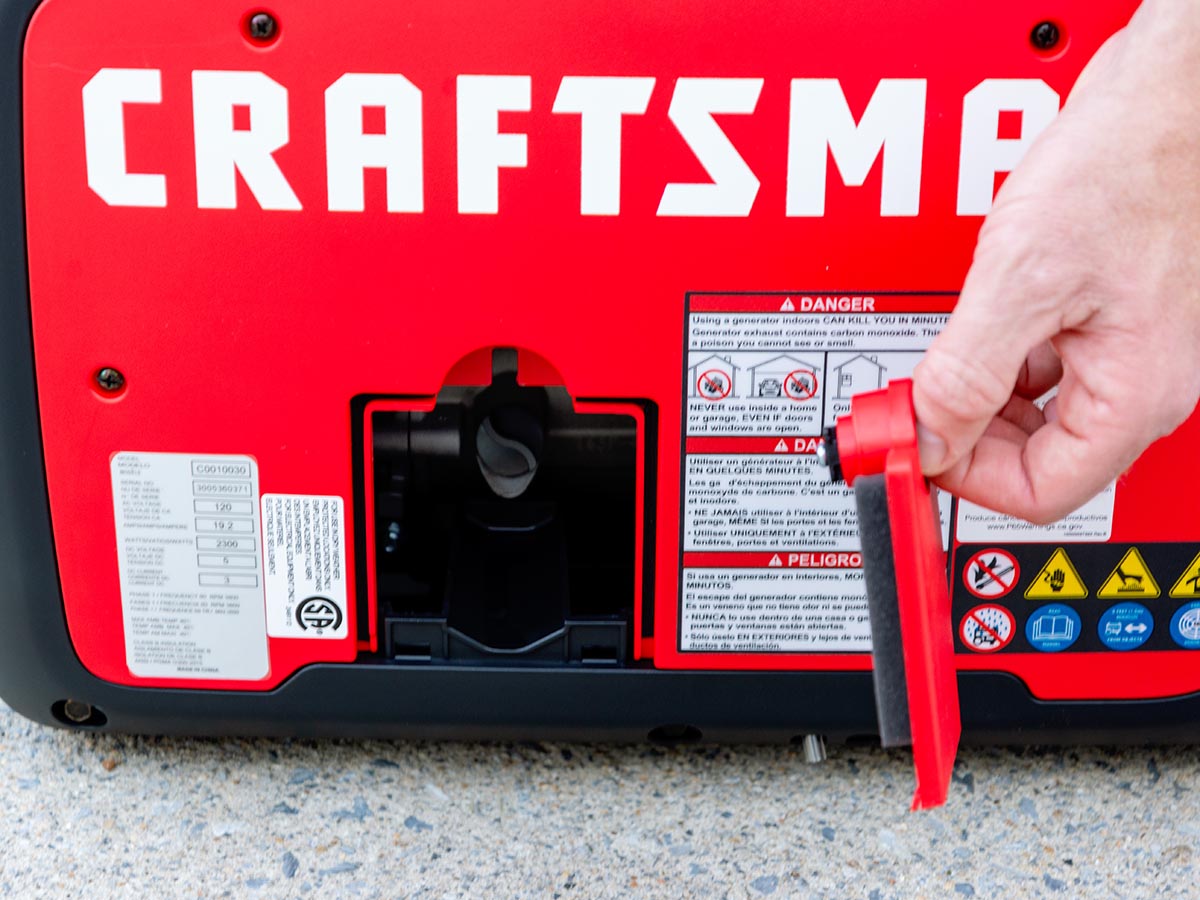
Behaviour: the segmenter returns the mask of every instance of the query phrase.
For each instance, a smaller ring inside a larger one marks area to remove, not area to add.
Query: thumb
[[[1021,305],[1020,294],[1002,288],[1007,279],[977,266],[972,269],[955,310],[942,333],[933,342],[914,372],[914,402],[922,469],[930,478],[947,471],[970,453],[992,421],[1009,402],[1025,369],[1026,362],[1049,338],[1042,310]],[[1040,374],[1032,380],[1050,382],[1038,385],[1036,396],[1057,380],[1057,371],[1048,380]],[[1056,367],[1057,359],[1047,366],[1038,365],[1039,369]]]

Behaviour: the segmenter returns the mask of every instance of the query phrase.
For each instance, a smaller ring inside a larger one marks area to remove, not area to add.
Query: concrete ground
[[[794,748],[701,746],[667,750],[648,746],[142,739],[73,734],[33,725],[0,704],[0,897],[42,897],[429,898],[766,897],[892,898],[1197,896],[1200,853],[1200,763],[1195,749],[1116,751],[1094,748],[1055,750],[968,749],[962,754],[950,800],[942,810],[910,815],[911,772],[906,754],[840,749],[822,766],[806,766]]]

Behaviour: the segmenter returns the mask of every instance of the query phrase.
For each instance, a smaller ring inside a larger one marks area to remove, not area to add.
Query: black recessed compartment
[[[383,654],[394,662],[563,666],[624,666],[630,661],[635,628],[638,425],[634,416],[587,411],[587,402],[576,407],[563,387],[521,387],[516,379],[516,351],[494,352],[492,384],[481,387],[445,387],[432,411],[371,411],[375,549],[377,595]]]

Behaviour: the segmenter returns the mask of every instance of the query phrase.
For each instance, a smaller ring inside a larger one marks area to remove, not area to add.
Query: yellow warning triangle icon
[[[1175,583],[1170,592],[1170,597],[1181,599],[1200,599],[1200,554],[1197,554]]]
[[[1085,599],[1088,595],[1088,590],[1064,549],[1059,547],[1042,568],[1026,590],[1024,595],[1026,599],[1039,600]]]
[[[1115,599],[1138,598],[1152,599],[1160,596],[1161,590],[1137,548],[1131,546],[1097,592],[1097,597],[1101,599]]]

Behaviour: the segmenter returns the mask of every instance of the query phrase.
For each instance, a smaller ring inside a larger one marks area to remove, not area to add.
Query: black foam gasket
[[[899,612],[894,555],[884,474],[857,477],[854,486],[859,521],[872,641],[874,688],[881,742],[884,747],[911,745],[911,729]]]

